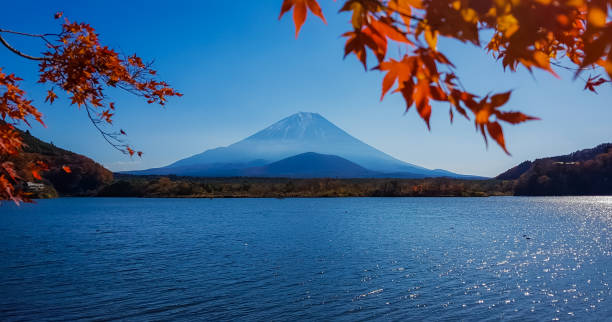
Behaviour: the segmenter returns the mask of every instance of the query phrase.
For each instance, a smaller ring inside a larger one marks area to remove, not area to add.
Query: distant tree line
[[[493,180],[466,180],[443,178],[415,179],[340,179],[324,178],[302,179],[278,178],[211,178],[140,176],[119,175],[113,184],[106,186],[99,192],[98,196],[133,197],[189,197],[212,198],[235,197],[273,197],[277,198],[292,197],[391,197],[428,196],[474,196],[511,195],[513,183],[509,181]]]
[[[566,155],[524,162],[493,179],[485,180],[468,180],[444,178],[409,179],[385,179],[381,178],[357,179],[317,178],[309,179],[236,177],[232,178],[208,178],[165,176],[137,176],[114,174],[89,158],[57,147],[37,139],[27,132],[19,132],[26,146],[20,155],[7,159],[18,166],[42,160],[48,165],[48,169],[40,174],[41,178],[37,178],[29,171],[18,172],[28,197],[43,198],[62,196],[166,197],[186,197],[209,198],[236,197],[377,197],[452,196],[462,197],[508,195],[612,195],[612,144],[603,144],[591,149],[582,150]]]

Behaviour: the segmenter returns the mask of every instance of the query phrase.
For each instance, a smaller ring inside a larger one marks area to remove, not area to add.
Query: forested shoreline
[[[501,180],[466,180],[443,178],[413,179],[347,179],[325,178],[300,179],[288,178],[204,178],[165,176],[142,176],[116,175],[115,182],[101,189],[97,196],[110,197],[179,197],[202,198],[259,198],[263,197],[276,198],[301,197],[431,197],[438,196],[461,197],[479,197],[503,195],[512,195],[513,182]]]
[[[612,195],[612,144],[603,144],[593,148],[582,150],[566,155],[524,162],[493,179],[477,180],[445,178],[404,179],[394,178],[364,178],[356,179],[334,178],[302,178],[234,177],[213,178],[209,177],[134,175],[113,173],[89,158],[57,147],[50,143],[43,142],[26,132],[22,132],[26,147],[22,156],[10,159],[13,163],[21,166],[37,160],[44,160],[50,168],[42,173],[40,181],[27,172],[19,173],[29,197],[36,198],[51,198],[61,196],[142,197],[227,198],[265,197],[274,198],[303,197],[434,197],[438,196],[461,197],[475,197],[516,195],[553,196],[576,195]],[[64,168],[71,169],[67,173]]]

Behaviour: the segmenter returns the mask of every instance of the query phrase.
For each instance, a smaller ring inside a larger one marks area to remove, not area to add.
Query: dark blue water
[[[371,319],[392,320],[610,320],[612,316],[612,197],[546,198],[499,198],[295,199],[54,199],[18,207],[4,202],[0,208],[0,320],[91,319],[165,320],[169,319],[244,320],[367,320]]]

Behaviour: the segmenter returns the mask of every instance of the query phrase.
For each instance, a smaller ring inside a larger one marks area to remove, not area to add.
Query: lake
[[[18,207],[5,201],[0,207],[0,320],[94,319],[161,320],[387,320],[603,320],[612,318],[612,197],[555,197],[547,198],[494,197],[486,198],[367,198],[309,199],[163,199],[65,198],[39,201]]]

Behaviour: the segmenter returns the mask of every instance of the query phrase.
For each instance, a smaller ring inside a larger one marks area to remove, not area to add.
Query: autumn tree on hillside
[[[115,103],[105,94],[108,88],[119,88],[142,97],[149,103],[164,105],[168,97],[181,95],[166,83],[155,79],[156,71],[136,55],[124,57],[112,49],[102,45],[94,29],[89,24],[72,22],[65,18],[59,33],[51,34],[32,34],[4,29],[0,29],[0,43],[13,53],[25,59],[37,62],[40,74],[38,82],[47,86],[47,101],[51,103],[60,95],[66,95],[74,105],[85,110],[90,120],[106,141],[121,152],[131,155],[142,153],[125,144],[121,137],[125,135],[125,131],[109,132],[103,128],[102,124],[112,124],[112,118],[116,110]],[[19,87],[20,78],[7,72],[0,65],[0,199],[10,199],[16,202],[27,201],[27,197],[18,185],[22,180],[19,173],[26,169],[16,169],[10,158],[21,154],[23,142],[15,126],[21,123],[29,125],[32,120],[44,125],[42,114],[27,97],[25,92]],[[7,34],[40,39],[47,49],[38,56],[27,54],[12,46],[3,35]],[[41,179],[40,172],[46,169],[45,162],[38,161],[29,165],[28,169],[34,178]],[[60,19],[63,14],[57,13],[54,18]],[[66,166],[63,171],[71,171]]]
[[[433,100],[448,103],[451,123],[456,112],[468,119],[473,118],[476,128],[484,138],[491,137],[508,154],[501,123],[517,124],[537,118],[515,111],[500,110],[510,99],[511,91],[482,97],[463,87],[448,56],[437,48],[438,39],[444,37],[479,47],[490,53],[507,69],[514,72],[521,66],[531,71],[536,68],[544,70],[558,77],[554,67],[575,70],[575,78],[587,71],[591,74],[586,80],[585,89],[595,92],[597,87],[612,80],[612,25],[609,14],[612,9],[612,0],[346,0],[339,2],[339,11],[351,13],[350,30],[341,35],[346,38],[345,55],[354,54],[367,70],[368,54],[379,63],[372,68],[383,73],[381,101],[389,91],[401,94],[406,102],[406,111],[415,105],[419,115],[429,126]],[[309,11],[325,22],[325,18],[317,0],[283,0],[279,18],[292,9],[297,37]],[[393,43],[402,53],[394,58],[389,48]]]

